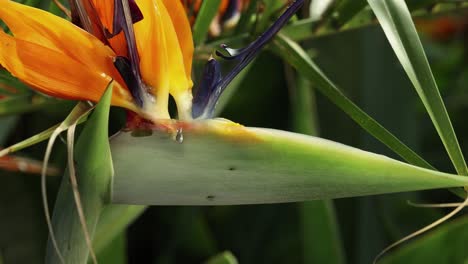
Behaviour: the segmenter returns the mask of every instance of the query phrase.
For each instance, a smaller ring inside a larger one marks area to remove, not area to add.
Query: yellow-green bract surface
[[[230,126],[228,132],[223,131],[224,121],[205,121],[194,128],[183,130],[183,143],[175,142],[173,133],[153,131],[151,136],[134,137],[131,132],[124,132],[111,140],[111,147],[115,172],[112,189],[112,199],[113,203],[156,205],[215,205],[277,203],[368,195],[460,186],[468,185],[468,178],[420,168],[376,154],[364,151],[325,139],[270,129]]]

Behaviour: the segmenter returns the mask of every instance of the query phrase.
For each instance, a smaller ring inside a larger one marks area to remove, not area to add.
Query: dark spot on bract
[[[215,198],[215,196],[213,195],[209,195],[205,198],[209,201],[213,201]]]
[[[228,170],[233,171],[237,170],[236,169],[236,167],[234,166],[230,166],[228,169]]]

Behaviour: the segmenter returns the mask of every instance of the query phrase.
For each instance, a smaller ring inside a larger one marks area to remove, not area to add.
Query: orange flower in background
[[[210,34],[213,36],[219,36],[223,28],[230,28],[234,27],[237,23],[240,17],[241,12],[247,7],[251,0],[222,0],[219,7],[218,13],[211,23],[210,30]],[[186,8],[186,12],[190,15],[190,14],[195,15],[190,17],[190,21],[193,23],[203,0],[180,0]]]
[[[203,1],[204,0],[180,0],[182,4],[186,7],[186,10],[190,11],[190,9],[193,9],[193,11],[198,12]],[[242,1],[236,0],[221,0],[221,1],[218,12],[221,14],[223,14],[225,13],[227,8],[228,8],[229,3],[239,2],[243,2]]]
[[[66,99],[98,101],[111,80],[115,80],[112,104],[126,108],[153,120],[170,118],[168,111],[169,95],[173,96],[177,104],[180,118],[191,118],[191,68],[193,48],[190,26],[180,2],[171,0],[139,0],[134,2],[143,17],[133,25],[134,34],[129,38],[122,29],[116,29],[114,1],[106,0],[79,1],[75,7],[81,15],[87,15],[82,21],[96,29],[91,34],[63,19],[41,10],[6,0],[0,0],[2,7],[0,11],[0,19],[6,23],[13,35],[0,31],[0,64],[16,77],[39,91],[52,96]],[[128,60],[131,64],[129,68],[141,79],[137,87],[132,87],[128,76],[122,73]],[[127,48],[132,44],[136,47],[134,51]],[[97,14],[98,18],[89,15],[91,13]]]
[[[434,19],[427,19],[421,18],[416,21],[416,25],[418,30],[436,40],[445,41],[451,39],[453,36],[458,34],[463,35],[466,31],[468,27],[468,16],[464,15],[466,16],[461,17],[451,16],[441,17]]]

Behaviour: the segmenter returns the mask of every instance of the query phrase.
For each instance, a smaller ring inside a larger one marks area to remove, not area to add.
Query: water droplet
[[[177,131],[175,138],[176,142],[177,142],[181,144],[183,143],[184,139],[183,133],[183,129],[182,128],[178,128]]]

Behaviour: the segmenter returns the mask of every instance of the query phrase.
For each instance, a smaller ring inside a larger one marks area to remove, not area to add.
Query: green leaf
[[[408,76],[415,88],[433,122],[458,174],[464,175],[468,175],[467,167],[448,114],[431,70],[422,45],[413,22],[409,11],[404,0],[368,0],[370,5],[378,19],[391,45]]]
[[[468,243],[468,217],[465,217],[452,221],[441,226],[427,234],[398,248],[393,252],[391,252],[380,261],[381,264],[408,263],[424,263],[428,264],[451,263],[467,263],[468,259],[468,252],[465,247]]]
[[[9,72],[3,69],[4,70],[0,70],[0,94],[13,96],[16,95],[16,96],[20,94],[29,94],[31,93],[31,89],[26,85],[21,82],[16,78],[12,76]]]
[[[261,12],[259,12],[259,16],[255,19],[257,19],[255,26],[255,32],[260,33],[267,29],[269,25],[273,23],[279,16],[283,11],[285,6],[283,1],[271,0],[262,0],[261,4]]]
[[[51,0],[41,0],[37,6],[37,7],[41,9],[48,10],[51,2]]]
[[[74,116],[70,115],[67,117],[68,121],[66,123],[65,121],[50,128],[15,144],[4,149],[0,151],[0,157],[4,156],[8,154],[13,153],[31,146],[46,140],[50,138],[58,128],[61,132],[67,130],[75,121],[79,124],[86,121],[90,112],[88,111],[82,115],[78,113],[81,116]],[[79,118],[77,121],[73,118]]]
[[[339,232],[333,201],[329,200],[321,200],[319,201],[311,201],[300,204],[300,216],[302,231],[304,264],[325,263],[335,264],[344,263],[345,258]],[[287,72],[289,79],[291,99],[293,127],[295,132],[311,135],[318,135],[318,121],[314,90],[312,89],[311,84],[305,77],[298,74],[294,81],[294,73],[289,67]]]
[[[117,203],[152,205],[216,205],[288,202],[379,194],[439,188],[466,186],[468,182],[466,178],[413,166],[379,155],[320,138],[270,129],[242,127],[224,120],[207,120],[183,125],[183,143],[178,143],[174,137],[182,138],[173,133],[153,131],[153,135],[144,137],[136,137],[130,132],[123,132],[112,139],[111,146],[114,160],[115,172],[112,189],[112,202]]]
[[[335,210],[333,201],[329,200],[308,201],[301,205],[301,217],[303,244],[304,263],[308,264],[319,263],[325,263],[336,264],[345,263],[345,256],[343,250],[343,246],[341,242]]]
[[[20,114],[36,110],[43,107],[53,105],[57,105],[58,108],[63,101],[52,99],[36,94],[30,95],[21,95],[13,97],[10,97],[0,100],[0,117],[10,115],[16,114]]]
[[[124,232],[119,234],[116,234],[115,238],[99,252],[97,256],[98,263],[121,264],[127,264],[126,245],[126,237]]]
[[[309,135],[318,136],[319,131],[318,124],[319,124],[315,97],[315,92],[313,88],[312,83],[304,76],[298,73],[294,83],[289,85],[291,101],[292,125],[294,132],[305,134]],[[294,75],[291,68],[290,75]]]
[[[193,27],[193,36],[194,42],[196,46],[202,45],[206,38],[212,21],[215,17],[218,11],[218,9],[221,3],[221,0],[212,0],[208,1],[203,1],[197,16],[195,23]]]
[[[340,27],[344,25],[360,12],[367,6],[367,4],[365,0],[343,0],[338,3],[338,4],[335,11],[336,17],[335,19],[338,24],[339,28]]]
[[[52,244],[57,251],[58,247],[57,242],[55,239],[54,231],[52,226],[48,203],[47,190],[46,177],[48,169],[49,171],[48,165],[49,159],[55,142],[57,138],[63,131],[68,130],[68,140],[67,144],[68,148],[73,147],[75,129],[79,120],[84,116],[91,112],[92,108],[84,102],[79,102],[73,109],[64,121],[54,130],[50,136],[44,156],[42,169],[41,174],[41,185],[43,205],[44,210],[47,224],[51,239]],[[58,252],[58,256],[61,262],[63,262],[63,256]],[[68,153],[73,153],[73,150],[68,149]],[[69,160],[72,155],[73,154],[69,154]],[[74,177],[74,172],[70,172],[71,173]],[[11,147],[6,150],[11,150]]]
[[[338,34],[362,28],[375,26],[375,20],[371,10],[367,10],[367,4],[365,0],[348,0],[344,1],[340,1],[335,11],[329,18],[328,24],[321,20],[307,18],[296,21],[285,27],[281,32],[288,37],[295,41],[301,41],[333,34]],[[448,9],[425,9],[426,12],[413,13],[415,18],[425,18],[441,16],[449,14],[465,14],[468,7],[452,4]],[[433,0],[416,0],[409,3],[409,6],[412,10],[421,6],[430,7]],[[247,39],[248,35],[236,35],[236,37],[215,41],[209,45],[216,47],[218,43],[228,43],[233,39],[237,42]]]
[[[248,7],[241,13],[241,16],[235,30],[236,34],[240,34],[245,33],[249,29],[252,24],[252,18],[255,14],[257,10],[258,4],[258,0],[251,0],[253,1],[249,1]]]
[[[205,264],[238,264],[238,262],[235,256],[230,252],[223,252],[211,258],[207,261],[206,260]]]
[[[93,241],[93,247],[98,253],[102,250],[117,237],[120,233],[124,232],[127,227],[139,216],[143,213],[146,208],[145,206],[121,205],[107,205],[104,209],[100,217],[96,230],[95,237]]]
[[[11,117],[0,117],[0,146],[2,146],[5,141],[10,134],[11,133],[18,122],[18,117],[14,116],[9,116]]]
[[[112,83],[103,96],[83,130],[76,145],[75,153],[76,174],[78,178],[78,187],[88,230],[90,231],[90,235],[92,238],[100,215],[105,203],[107,203],[110,195],[108,186],[112,176],[113,171],[108,138],[108,123],[110,103],[112,92]],[[63,256],[66,263],[86,263],[89,253],[82,227],[80,223],[76,205],[69,177],[68,168],[63,177],[55,205],[52,220],[53,227],[59,247],[59,251]],[[51,239],[49,239],[46,257],[46,263],[62,263],[53,246]]]
[[[274,39],[273,46],[274,51],[278,54],[301,74],[309,79],[315,85],[314,87],[328,98],[341,109],[360,126],[408,162],[414,165],[427,168],[432,168],[432,166],[414,152],[375,120],[356,105],[340,90],[335,86],[315,64],[301,47],[295,42],[280,34]]]

